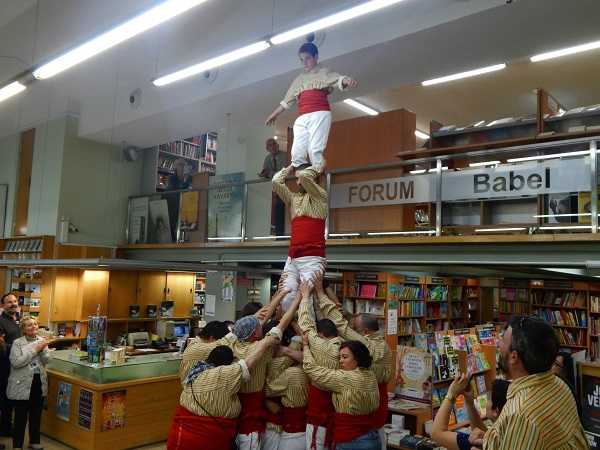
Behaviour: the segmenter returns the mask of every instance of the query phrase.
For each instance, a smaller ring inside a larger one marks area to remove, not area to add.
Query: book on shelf
[[[486,345],[496,345],[497,338],[496,327],[492,324],[485,325],[481,325],[477,326],[477,330],[480,343]]]
[[[586,301],[587,293],[584,291],[562,291],[546,290],[542,291],[536,290],[538,291],[532,291],[531,295],[534,304],[569,307],[584,308],[586,307]]]
[[[600,312],[600,296],[594,295],[590,295],[590,311],[596,313]]]
[[[462,290],[463,290],[462,286],[451,286],[450,289],[450,300],[453,301],[460,301],[462,297]]]
[[[360,285],[360,297],[371,298],[375,298],[377,294],[377,284],[369,284],[365,283]]]
[[[477,391],[476,391],[479,395],[483,394],[487,392],[487,388],[485,378],[486,377],[482,374],[478,375],[477,374],[474,378],[476,386]]]
[[[438,301],[443,302],[447,301],[448,286],[444,285],[440,285],[428,289],[427,297],[429,301]]]
[[[456,397],[454,407],[454,411],[457,423],[460,424],[464,423],[468,421],[468,415],[467,408],[465,402],[465,398],[462,394]]]
[[[399,306],[399,317],[406,317],[425,316],[425,302],[406,302],[400,301]]]
[[[538,309],[536,314],[537,316],[554,325],[565,326],[570,326],[587,327],[588,322],[587,317],[587,313],[584,311],[570,311],[560,310]]]
[[[575,330],[557,329],[556,331],[559,338],[560,345],[581,346],[586,346],[587,330]]]
[[[405,335],[420,333],[422,332],[420,321],[415,319],[410,319],[408,320],[400,320],[398,324],[398,334]]]
[[[485,393],[478,395],[475,401],[475,406],[480,416],[480,417],[484,417],[487,412],[488,395]]]
[[[408,286],[404,285],[399,288],[398,293],[398,300],[425,300],[424,289],[418,286]]]

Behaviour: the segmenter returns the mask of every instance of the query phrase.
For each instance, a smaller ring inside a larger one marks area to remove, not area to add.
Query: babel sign
[[[522,164],[509,164],[491,168],[481,168],[442,172],[442,201],[475,200],[529,196],[544,194],[589,191],[591,178],[588,157],[575,159],[559,159],[541,162],[530,162]],[[411,203],[436,202],[436,192],[437,174],[424,174],[415,176],[404,176],[400,177],[340,184],[333,184],[331,188],[331,208],[361,207]]]

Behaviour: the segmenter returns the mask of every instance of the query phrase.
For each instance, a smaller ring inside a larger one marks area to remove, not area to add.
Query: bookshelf
[[[47,259],[52,257],[54,252],[54,236],[39,236],[37,237],[24,237],[4,239],[0,239],[0,260],[29,259]]]
[[[551,324],[557,333],[561,347],[575,351],[583,349],[588,349],[590,341],[589,337],[590,317],[589,285],[586,283],[568,280],[532,280],[530,294],[533,313]]]
[[[170,177],[176,174],[176,169],[177,161],[183,161],[184,165],[184,174],[191,176],[197,173],[205,173],[214,174],[216,170],[217,153],[218,145],[218,137],[217,133],[210,132],[204,134],[159,145],[156,149],[156,191],[176,190],[175,186],[170,186]]]
[[[191,316],[198,319],[202,319],[204,316],[204,312],[206,301],[206,273],[195,273],[194,294],[193,302]]]
[[[427,277],[425,285],[426,313],[426,325],[427,331],[437,331],[450,329],[450,316],[449,299],[448,295],[449,291],[449,279],[437,277]]]
[[[530,302],[528,297],[529,293],[529,280],[512,279],[507,279],[502,281],[499,291],[498,300],[495,317],[499,321],[508,321],[512,316],[519,315],[526,315],[530,314]]]
[[[589,288],[589,314],[590,348],[590,359],[593,361],[597,360],[600,356],[600,284],[590,283]]]

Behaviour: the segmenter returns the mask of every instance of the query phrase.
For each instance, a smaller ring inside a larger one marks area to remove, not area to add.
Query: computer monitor
[[[175,322],[174,325],[174,337],[177,338],[189,337],[190,328],[189,324],[186,322]]]

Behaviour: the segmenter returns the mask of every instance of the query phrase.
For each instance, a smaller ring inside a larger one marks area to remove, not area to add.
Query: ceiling
[[[394,7],[328,30],[320,52],[326,65],[357,78],[361,84],[352,95],[382,111],[404,107],[417,112],[419,128],[427,130],[430,118],[447,123],[463,123],[533,112],[535,104],[531,89],[544,86],[567,107],[600,102],[600,87],[593,79],[600,63],[594,54],[535,64],[525,62],[531,54],[599,39],[596,18],[600,16],[600,2],[593,0],[518,0],[507,6],[504,0],[406,0]],[[295,54],[299,41],[277,47],[219,70],[212,84],[198,77],[161,89],[152,87],[151,78],[259,39],[272,32],[283,30],[360,2],[362,0],[219,0],[210,0],[184,16],[171,21],[50,80],[32,85],[28,91],[0,105],[0,137],[70,112],[80,117],[80,136],[104,142],[125,142],[144,147],[174,138],[225,127],[228,112],[234,122],[258,126],[279,101],[299,67]],[[0,55],[19,59],[0,59],[0,80],[5,80],[156,4],[159,0],[62,0],[60,10],[49,2],[0,0]],[[478,78],[424,89],[417,83],[428,78],[500,62],[511,63],[506,71]],[[358,115],[343,104],[334,106],[334,121]],[[127,101],[130,93],[139,87],[142,91],[141,107],[133,110]],[[283,128],[294,116],[288,112],[278,126]],[[339,93],[333,100],[341,101]]]

